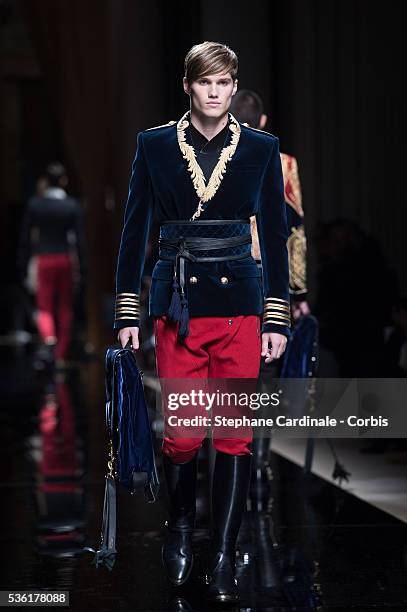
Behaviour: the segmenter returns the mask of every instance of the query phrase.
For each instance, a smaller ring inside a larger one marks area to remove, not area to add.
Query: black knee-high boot
[[[163,454],[163,465],[169,500],[169,519],[166,523],[168,531],[162,550],[162,560],[169,579],[173,585],[178,586],[184,583],[188,578],[191,572],[193,563],[192,538],[195,520],[196,498],[197,455],[191,460],[185,463],[177,464],[171,462],[167,455]]]
[[[215,602],[236,602],[240,600],[235,575],[235,548],[243,513],[246,503],[250,478],[251,454],[237,456],[227,454],[217,451],[214,472],[212,492],[213,532],[209,563],[209,571],[207,577],[208,591],[207,595],[209,600]]]

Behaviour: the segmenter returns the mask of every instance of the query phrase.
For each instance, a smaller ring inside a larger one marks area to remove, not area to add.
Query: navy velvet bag
[[[300,417],[313,411],[313,404],[315,388],[318,353],[318,321],[313,315],[304,315],[296,322],[293,330],[288,340],[286,350],[283,356],[279,382],[284,405],[290,417]]]
[[[135,352],[130,348],[111,348],[107,349],[105,363],[106,419],[108,437],[108,468],[106,480],[100,550],[86,549],[96,553],[93,561],[96,566],[104,565],[111,570],[115,562],[116,552],[116,481],[122,484],[131,494],[140,489],[144,489],[144,498],[149,504],[157,499],[159,485],[148,413],[144,395],[142,373],[137,366]]]
[[[280,378],[280,384],[284,405],[290,416],[297,417],[314,413],[317,396],[317,377],[319,330],[318,320],[312,315],[304,315],[298,320],[288,341],[286,350],[284,354]],[[334,466],[332,474],[332,478],[341,484],[343,480],[348,481],[351,474],[339,460],[331,439],[325,438],[334,460]],[[307,443],[304,468],[305,472],[311,472],[314,450],[314,438],[309,436]],[[295,379],[294,383],[290,382]]]
[[[280,378],[293,378],[298,379],[303,378],[314,377],[316,371],[318,352],[318,321],[313,315],[306,315],[301,317],[295,325],[291,335],[288,340],[286,350],[283,356],[283,360]]]

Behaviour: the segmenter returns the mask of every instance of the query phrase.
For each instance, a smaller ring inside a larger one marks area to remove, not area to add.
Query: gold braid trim
[[[167,127],[172,125],[176,123],[176,121],[172,120],[168,122],[168,123],[157,126],[154,126],[150,128],[148,128],[144,131],[148,131],[161,128],[163,127]]]
[[[139,319],[140,313],[140,304],[139,295],[135,293],[129,292],[121,292],[116,294],[115,311],[115,321],[126,319]]]
[[[289,282],[292,292],[304,292],[307,290],[306,283],[306,238],[304,228],[304,226],[291,227],[291,233],[288,239],[287,243],[289,262]]]
[[[263,324],[271,323],[279,325],[285,325],[291,328],[291,320],[290,305],[288,301],[284,299],[280,298],[269,297],[264,300]]]
[[[227,163],[231,160],[236,150],[240,137],[241,129],[239,124],[235,118],[230,114],[231,121],[229,128],[232,133],[230,144],[222,149],[217,163],[207,184],[202,170],[196,159],[196,154],[193,146],[186,143],[185,129],[189,126],[189,122],[186,118],[190,112],[188,110],[177,124],[177,133],[179,146],[183,157],[188,163],[188,167],[195,190],[200,200],[197,208],[191,220],[198,218],[205,208],[201,205],[214,197],[220,185],[226,170]]]

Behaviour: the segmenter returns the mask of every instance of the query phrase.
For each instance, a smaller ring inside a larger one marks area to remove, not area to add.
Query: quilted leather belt
[[[240,221],[203,221],[183,222],[172,225],[170,232],[165,226],[161,226],[159,243],[160,251],[160,259],[174,261],[173,290],[170,306],[167,315],[169,320],[179,322],[178,337],[181,342],[189,335],[189,321],[188,302],[185,289],[185,282],[187,274],[187,261],[207,263],[242,259],[251,254],[251,242],[250,223],[244,220]],[[188,233],[188,226],[193,226],[194,233],[219,233],[219,226],[222,237],[194,236],[184,236]],[[237,229],[241,235],[229,235],[236,233]],[[162,237],[171,233],[172,237]]]

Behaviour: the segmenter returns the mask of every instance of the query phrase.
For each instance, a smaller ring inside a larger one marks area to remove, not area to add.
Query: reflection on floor
[[[81,553],[83,546],[98,544],[105,472],[104,387],[102,364],[88,364],[79,370],[36,379],[25,363],[7,370],[8,359],[3,368],[0,444],[1,472],[1,589],[60,589],[70,591],[71,610],[126,611],[202,610],[219,608],[207,607],[202,578],[209,539],[208,475],[211,453],[207,446],[201,451],[197,527],[195,536],[196,564],[190,582],[179,589],[170,589],[161,568],[160,554],[165,516],[165,491],[162,485],[158,503],[147,506],[141,497],[119,493],[118,559],[112,572],[92,567],[90,555]],[[407,528],[404,523],[315,475],[305,475],[296,464],[272,452],[267,470],[252,482],[247,509],[239,538],[237,565],[242,600],[238,610],[271,612],[356,610],[366,612],[376,610],[398,611],[407,610]],[[157,438],[158,459],[160,442]]]

